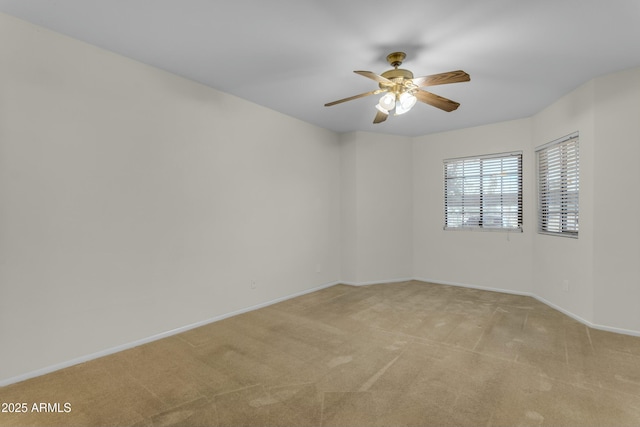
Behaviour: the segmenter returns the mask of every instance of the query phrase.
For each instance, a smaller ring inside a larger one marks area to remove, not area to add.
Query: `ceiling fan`
[[[469,81],[470,77],[466,72],[459,70],[414,78],[413,73],[408,70],[399,68],[406,57],[405,52],[393,52],[387,56],[387,60],[394,69],[388,70],[379,75],[369,71],[354,71],[355,73],[371,79],[379,83],[379,89],[335,101],[325,104],[327,107],[364,97],[384,93],[376,106],[377,113],[372,123],[380,123],[386,120],[393,110],[395,115],[405,114],[419,101],[449,112],[458,108],[460,104],[456,102],[439,96],[420,88],[424,87]]]

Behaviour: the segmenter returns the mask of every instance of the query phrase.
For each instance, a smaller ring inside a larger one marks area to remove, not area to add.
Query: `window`
[[[579,145],[578,132],[542,146],[536,150],[538,167],[538,232],[571,237],[578,237],[579,213]]]
[[[517,152],[465,158],[449,159],[444,161],[445,229],[498,230],[522,230],[522,152]]]

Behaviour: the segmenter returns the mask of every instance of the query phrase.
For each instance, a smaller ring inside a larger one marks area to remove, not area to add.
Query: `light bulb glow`
[[[409,111],[417,102],[417,98],[413,95],[407,92],[403,92],[400,96],[398,101],[396,102],[395,115],[400,115],[405,113]]]
[[[409,109],[404,108],[399,100],[396,104],[395,113],[394,115],[400,115],[405,113],[409,111]]]
[[[405,109],[409,110],[416,104],[417,100],[415,96],[408,92],[404,92],[400,97],[399,101]]]
[[[387,93],[381,97],[378,105],[382,108],[388,112],[389,111],[395,108],[396,102],[395,95],[391,93]]]

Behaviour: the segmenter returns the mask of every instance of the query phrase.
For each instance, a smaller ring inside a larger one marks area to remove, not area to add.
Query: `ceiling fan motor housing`
[[[402,64],[407,55],[403,52],[393,52],[387,56],[387,60],[390,65],[395,68],[384,72],[380,75],[385,78],[393,81],[398,84],[402,84],[406,80],[410,80],[414,78],[413,73],[409,70],[397,68]],[[381,84],[379,85],[381,89],[388,88],[388,85]]]
[[[392,81],[397,84],[390,88],[388,84],[380,83],[379,86],[382,89],[387,89],[397,94],[398,94],[406,90],[404,82],[409,82],[414,77],[412,72],[408,70],[396,68],[382,73],[381,76]]]
[[[408,70],[396,68],[396,69],[389,70],[382,73],[381,76],[391,80],[398,78],[409,79],[413,79],[414,77],[412,72]]]

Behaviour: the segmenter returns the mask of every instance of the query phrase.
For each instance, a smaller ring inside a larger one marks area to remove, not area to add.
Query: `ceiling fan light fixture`
[[[398,101],[396,102],[395,115],[400,115],[405,113],[409,111],[417,102],[417,98],[413,95],[408,92],[403,92],[400,96]]]
[[[381,97],[377,106],[381,107],[383,109],[387,112],[394,109],[396,105],[396,99],[395,94],[389,93],[387,93]]]
[[[417,99],[414,95],[409,92],[404,92],[400,95],[399,100],[403,108],[409,110],[416,104],[417,100]]]
[[[400,115],[404,114],[410,110],[408,109],[403,107],[399,100],[396,104],[396,106],[394,115]]]
[[[384,108],[379,104],[376,104],[376,109],[381,112],[388,115],[389,113],[389,111]]]

